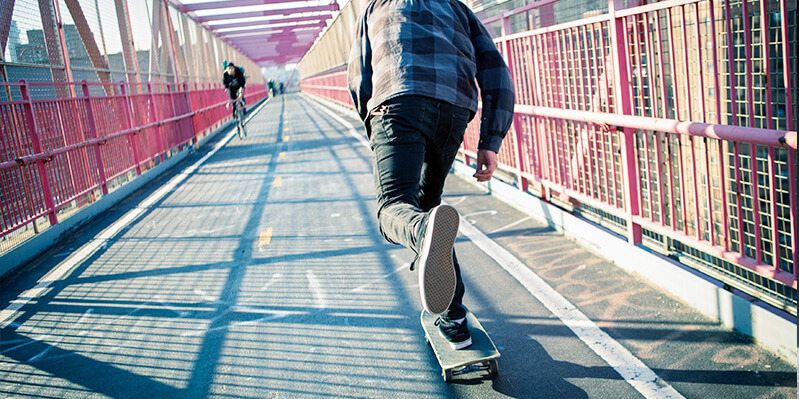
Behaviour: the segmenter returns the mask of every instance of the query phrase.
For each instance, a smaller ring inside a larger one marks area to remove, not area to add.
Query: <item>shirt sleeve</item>
[[[480,124],[480,137],[477,149],[485,149],[498,152],[502,142],[512,122],[514,113],[514,92],[512,80],[509,69],[485,27],[476,17],[473,13],[469,12],[471,37],[475,52],[475,59],[477,70],[476,76],[482,99],[482,114]]]
[[[372,73],[371,60],[372,56],[370,43],[367,32],[366,11],[359,20],[350,52],[349,56],[347,72],[348,82],[348,87],[354,105],[361,119],[366,122],[369,112],[367,104],[372,95]]]

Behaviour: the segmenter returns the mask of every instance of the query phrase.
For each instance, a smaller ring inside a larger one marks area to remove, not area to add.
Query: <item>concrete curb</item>
[[[64,220],[33,237],[0,257],[0,278],[4,277],[9,273],[30,261],[37,256],[51,247],[66,234],[78,228],[98,215],[114,206],[182,161],[190,154],[194,152],[194,149],[188,149],[178,153],[144,173],[140,175]],[[232,119],[197,141],[196,148],[200,148],[221,133],[230,129],[234,126]],[[264,99],[253,105],[251,109],[255,110],[257,106],[269,99]]]
[[[639,275],[675,296],[688,305],[724,325],[752,338],[757,344],[773,352],[795,366],[799,360],[797,349],[797,318],[749,296],[734,294],[724,289],[722,283],[673,260],[628,243],[617,235],[561,209],[498,179],[492,179],[490,187],[492,195],[555,229],[625,270]],[[473,179],[474,169],[456,160],[455,173],[470,182],[485,187]],[[315,96],[308,95],[333,109],[349,114],[359,120],[355,111]]]

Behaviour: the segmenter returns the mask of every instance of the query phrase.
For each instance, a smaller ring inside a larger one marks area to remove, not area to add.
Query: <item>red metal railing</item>
[[[132,171],[139,174],[200,138],[230,117],[230,111],[226,109],[227,97],[221,85],[204,83],[160,84],[117,84],[110,88],[108,84],[88,83],[0,83],[1,87],[19,100],[0,102],[0,182],[0,238],[5,236],[43,216],[47,216],[51,225],[58,223],[59,211],[66,206],[79,207],[91,201],[96,189],[108,194],[110,182]],[[267,95],[264,85],[251,85],[244,98],[252,105]],[[52,89],[57,93],[76,93],[62,98],[32,99],[31,89]],[[92,96],[89,91],[96,86],[105,86],[112,95]]]
[[[323,74],[311,77],[301,80],[300,85],[300,90],[304,92],[311,93],[335,102],[343,106],[352,107],[353,105],[347,86],[347,75],[346,66],[342,66],[329,71],[327,71]]]
[[[781,299],[771,302],[785,308],[796,301],[797,273],[797,143],[792,89],[797,75],[791,69],[791,47],[785,0],[775,3],[760,2],[757,14],[749,11],[747,1],[737,3],[687,0],[662,2],[626,9],[615,9],[612,0],[608,14],[511,34],[510,18],[552,3],[545,0],[484,20],[491,28],[495,22],[503,34],[494,40],[511,68],[517,97],[515,121],[499,153],[501,168],[518,177],[518,185],[556,203],[572,203],[578,211],[615,224],[631,243],[645,245],[653,240],[711,266],[712,272],[746,280]],[[340,68],[302,80],[301,90],[351,106],[346,90],[346,74]],[[475,155],[479,133],[477,117],[466,134],[462,150],[467,160]],[[748,24],[757,20],[757,30]]]

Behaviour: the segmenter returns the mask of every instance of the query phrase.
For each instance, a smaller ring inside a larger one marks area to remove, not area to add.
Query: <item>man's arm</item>
[[[367,8],[366,12],[359,19],[349,57],[347,70],[348,86],[352,100],[361,119],[366,122],[369,112],[367,104],[372,94],[372,85],[371,50],[366,21],[366,16]]]
[[[509,69],[484,26],[471,11],[467,11],[470,19],[470,29],[472,41],[475,51],[475,61],[477,69],[476,77],[482,98],[482,110],[477,158],[477,171],[474,175],[478,181],[489,181],[497,167],[497,154],[504,138],[512,122],[514,113],[514,97],[513,84]]]

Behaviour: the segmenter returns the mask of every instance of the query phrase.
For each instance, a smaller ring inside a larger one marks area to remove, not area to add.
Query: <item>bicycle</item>
[[[240,139],[243,139],[247,135],[245,124],[245,107],[243,97],[239,97],[235,100],[231,100],[233,107],[234,111],[234,117],[236,121],[237,128],[237,132]]]

